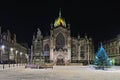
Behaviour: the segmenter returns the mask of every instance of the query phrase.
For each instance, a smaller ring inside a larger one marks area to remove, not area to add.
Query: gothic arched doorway
[[[61,55],[60,54],[57,58],[56,64],[59,65],[65,65],[64,57]]]

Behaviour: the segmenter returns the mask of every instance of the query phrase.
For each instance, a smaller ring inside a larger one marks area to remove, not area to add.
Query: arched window
[[[76,57],[77,56],[76,45],[72,45],[72,52],[71,57]]]
[[[56,47],[57,49],[62,48],[65,46],[65,39],[63,35],[61,34],[63,33],[59,33],[56,38]]]
[[[44,47],[44,51],[49,51],[49,45],[47,43]]]
[[[83,45],[82,47],[81,45],[81,51],[85,50],[84,49]]]
[[[44,56],[49,56],[49,45],[47,43],[44,47]]]
[[[81,46],[81,48],[80,57],[84,58],[85,56],[84,46]]]

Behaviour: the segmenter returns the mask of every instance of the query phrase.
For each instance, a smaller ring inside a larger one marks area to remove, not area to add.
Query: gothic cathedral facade
[[[66,24],[65,19],[63,19],[61,15],[61,10],[59,13],[59,17],[55,20],[54,24],[51,24],[50,36],[46,36],[43,38],[44,37],[39,37],[40,35],[39,36],[39,31],[40,31],[41,34],[41,31],[39,30],[38,29],[37,36],[38,37],[40,38],[38,39],[37,37],[36,39],[34,34],[33,38],[31,51],[32,53],[32,62],[34,62],[38,59],[45,59],[41,61],[44,61],[46,63],[51,62],[49,63],[61,64],[68,65],[66,64],[75,63],[89,63],[93,61],[94,57],[94,48],[93,44],[92,39],[87,37],[87,36],[86,34],[84,38],[79,37],[81,36],[79,34],[77,38],[73,37],[71,37],[70,24]],[[41,46],[36,44],[41,43]],[[36,56],[36,54],[39,54],[39,56]],[[40,61],[42,60],[37,60]],[[37,48],[38,46],[38,50]],[[40,41],[42,42],[39,42]],[[41,55],[43,56],[40,56]]]

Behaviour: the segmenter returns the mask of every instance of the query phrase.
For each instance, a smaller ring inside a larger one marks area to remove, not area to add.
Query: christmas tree
[[[112,64],[105,50],[102,45],[102,44],[101,42],[101,46],[99,50],[96,55],[95,59],[95,63],[94,63],[98,69],[105,69],[103,68],[108,67],[112,66]]]

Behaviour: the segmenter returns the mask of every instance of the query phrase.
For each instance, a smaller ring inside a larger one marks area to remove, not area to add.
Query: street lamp
[[[13,48],[10,48],[10,51],[13,51]]]
[[[3,44],[1,48],[4,49],[5,47]]]
[[[16,61],[18,67],[18,51],[16,49]]]
[[[90,64],[90,57],[89,59],[90,55],[89,54],[90,54],[89,49],[90,48],[89,45],[90,46],[88,41],[88,65]]]
[[[9,65],[9,69],[10,67],[10,61],[11,55],[10,55],[11,53],[13,57],[13,48],[10,48],[10,51],[8,55]],[[14,65],[13,64],[13,66],[14,66]]]
[[[12,54],[12,58],[13,68],[14,66],[14,51],[13,53],[14,48],[10,48],[10,50]]]
[[[20,52],[20,56],[21,66],[22,64],[22,54],[24,53]]]
[[[1,63],[3,64],[3,68],[4,70],[4,66],[3,55],[5,47],[3,44],[1,48],[2,48],[1,59]]]

